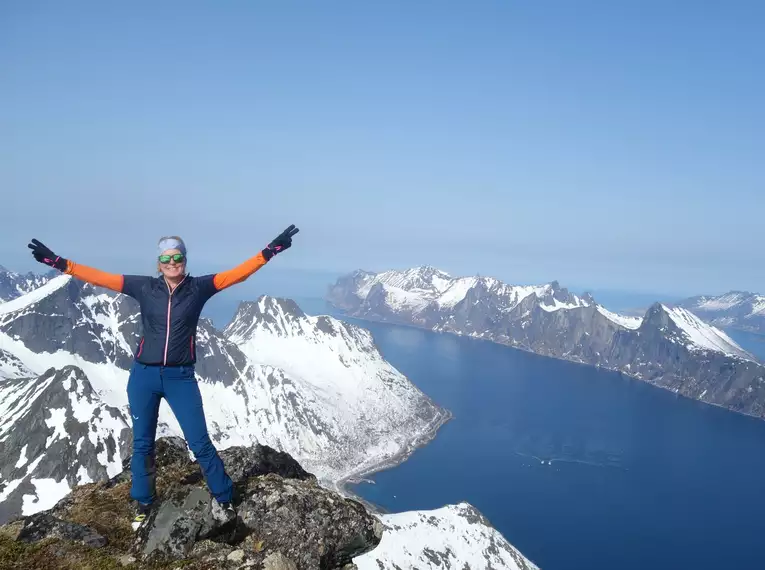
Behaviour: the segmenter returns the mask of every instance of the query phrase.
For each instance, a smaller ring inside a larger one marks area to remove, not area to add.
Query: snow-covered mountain
[[[207,319],[200,321],[197,339],[199,359],[196,369],[212,439],[218,448],[259,443],[288,452],[327,486],[345,494],[343,482],[400,460],[434,435],[439,426],[449,418],[449,412],[437,406],[380,356],[368,331],[329,317],[308,317],[290,300],[262,297],[256,301],[243,303],[225,332],[217,331]],[[49,508],[79,484],[107,479],[122,471],[130,452],[132,440],[126,394],[128,371],[141,332],[137,305],[132,299],[84,284],[65,275],[43,281],[43,285],[0,305],[0,523],[20,514],[29,515]],[[160,408],[158,437],[183,434],[164,400]],[[423,565],[379,547],[374,554],[405,567],[437,568],[438,560]],[[444,541],[432,528],[425,542],[410,557],[418,561],[421,552],[439,551]],[[488,526],[482,530],[502,552],[518,552]],[[489,566],[480,557],[470,563],[472,567],[503,567],[498,558]],[[467,542],[479,540],[472,534],[465,534]]]
[[[103,404],[93,390],[85,374],[78,367],[68,366],[59,370],[52,368],[36,378],[10,378],[0,383],[0,521],[5,521],[17,514],[29,514],[50,508],[76,485],[107,479],[121,472],[123,462],[132,442],[130,426],[122,410]]]
[[[686,299],[678,304],[691,311],[705,321],[720,327],[730,327],[765,334],[765,296],[748,292],[733,291],[719,296],[699,296]]]
[[[447,418],[446,412],[438,408],[380,355],[369,332],[327,316],[307,317],[294,301],[262,297],[256,302],[242,303],[233,319],[223,332],[224,336],[238,347],[255,366],[276,367],[288,380],[280,386],[282,400],[309,430],[303,429],[303,449],[293,449],[298,435],[283,418],[274,417],[273,422],[281,431],[279,445],[315,472],[321,472],[333,467],[332,478],[342,480],[384,462],[394,461],[400,453],[407,453],[425,437],[430,437],[436,427]],[[318,450],[332,450],[315,457]]]
[[[445,272],[427,266],[400,271],[388,271],[376,274],[360,270],[339,279],[329,292],[329,299],[342,308],[351,309],[358,316],[389,318],[394,321],[403,319],[424,323],[448,314],[466,300],[470,302],[487,301],[490,297],[494,308],[501,313],[509,312],[532,294],[540,301],[539,305],[543,310],[552,311],[562,308],[570,308],[593,305],[591,296],[579,297],[570,293],[556,282],[538,286],[512,286],[490,277],[472,277],[452,278]]]
[[[52,271],[44,275],[35,274],[30,272],[26,274],[21,274],[11,271],[0,265],[0,303],[14,299],[31,291],[41,286],[55,275]]]
[[[541,354],[616,370],[687,396],[756,416],[765,416],[765,368],[720,330],[704,322],[686,309],[657,303],[641,318],[618,315],[597,304],[589,294],[580,297],[569,292],[556,283],[528,286],[509,285],[490,277],[453,277],[429,267],[398,271],[387,271],[379,274],[357,271],[341,278],[329,288],[327,298],[332,304],[359,318],[415,325],[429,329],[486,339]]]
[[[505,540],[475,508],[465,502],[429,511],[417,511],[385,515],[380,518],[386,529],[378,548],[353,560],[359,570],[393,570],[405,568],[428,568],[446,570],[461,570],[465,568],[500,568],[510,570],[538,570],[536,566]]]

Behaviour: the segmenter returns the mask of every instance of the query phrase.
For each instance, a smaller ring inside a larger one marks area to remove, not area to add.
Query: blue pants
[[[201,396],[194,373],[194,366],[155,366],[134,362],[131,370],[127,389],[130,409],[133,422],[133,451],[131,463],[132,482],[131,497],[140,502],[148,504],[155,500],[155,442],[158,414],[161,398],[165,398],[180,425],[188,445],[199,464],[211,493],[220,502],[232,501],[233,485],[215,448],[208,435]]]

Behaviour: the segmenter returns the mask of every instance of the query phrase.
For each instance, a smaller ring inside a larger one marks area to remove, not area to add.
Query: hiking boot
[[[141,526],[143,526],[150,513],[153,504],[147,504],[136,502],[135,507],[135,515],[131,524],[133,529],[133,531],[137,531]]]
[[[233,519],[237,517],[237,512],[232,502],[222,502],[224,503],[219,503],[222,510],[223,510],[225,517],[229,520]]]

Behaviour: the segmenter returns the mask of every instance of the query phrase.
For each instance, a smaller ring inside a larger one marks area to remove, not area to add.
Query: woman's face
[[[158,263],[159,269],[165,278],[171,279],[184,275],[186,264],[185,256],[181,262],[176,262],[172,257],[173,255],[182,253],[177,249],[170,249],[162,252],[162,256],[170,256],[169,261],[164,262],[160,259]]]

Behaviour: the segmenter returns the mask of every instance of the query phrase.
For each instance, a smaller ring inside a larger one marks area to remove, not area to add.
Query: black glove
[[[267,247],[262,250],[263,255],[267,261],[269,260],[275,255],[292,246],[292,237],[300,231],[293,223],[285,230],[269,243]]]
[[[55,268],[62,272],[66,270],[67,266],[67,260],[55,254],[47,247],[36,239],[32,239],[28,247],[32,250],[32,254],[37,261]]]

